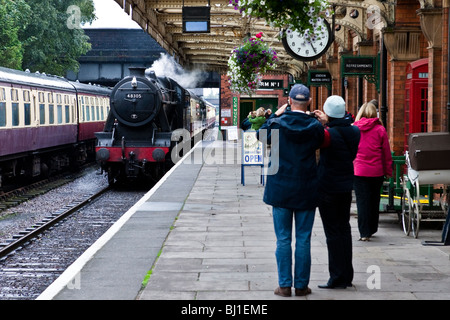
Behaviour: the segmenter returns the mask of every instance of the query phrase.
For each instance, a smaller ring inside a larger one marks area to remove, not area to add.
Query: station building
[[[264,82],[283,83],[283,88],[261,88],[252,97],[236,95],[229,90],[228,79],[224,73],[221,78],[221,118],[220,122],[222,126],[239,125],[250,109],[256,110],[259,106],[276,108],[286,103],[288,86],[296,81],[309,85],[313,102],[310,109],[321,109],[324,102],[330,94],[340,95],[346,100],[348,111],[355,116],[362,104],[373,99],[378,100],[380,118],[387,129],[392,150],[398,155],[402,155],[407,148],[407,136],[413,132],[439,132],[448,131],[449,109],[448,101],[449,75],[448,69],[449,59],[449,0],[382,0],[372,0],[354,1],[331,1],[335,4],[334,27],[335,40],[326,54],[316,61],[304,63],[304,68],[297,74],[264,74]],[[311,81],[316,72],[330,73],[330,82],[316,84]]]

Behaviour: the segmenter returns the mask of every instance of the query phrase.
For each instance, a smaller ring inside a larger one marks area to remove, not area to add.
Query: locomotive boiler
[[[110,185],[114,182],[140,178],[158,180],[173,163],[171,159],[171,152],[178,141],[173,141],[173,132],[178,129],[186,129],[192,137],[214,124],[215,116],[215,109],[208,107],[204,100],[181,86],[173,79],[166,77],[157,77],[154,72],[146,74],[144,68],[130,68],[130,75],[121,80],[112,90],[110,98],[111,111],[105,125],[104,131],[96,133],[98,141],[96,149],[97,159],[101,166],[102,171],[107,173]]]

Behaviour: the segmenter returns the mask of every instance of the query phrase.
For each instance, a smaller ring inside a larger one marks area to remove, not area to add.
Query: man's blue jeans
[[[277,207],[273,207],[273,212],[274,228],[277,240],[276,257],[278,269],[278,278],[280,287],[292,287],[293,283],[295,288],[302,289],[306,288],[309,282],[311,265],[311,249],[310,241],[315,214],[315,210],[295,210]],[[292,232],[293,220],[295,223],[295,253],[294,276],[294,282],[292,276]]]

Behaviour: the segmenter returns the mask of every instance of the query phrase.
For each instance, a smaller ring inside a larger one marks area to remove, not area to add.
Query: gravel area
[[[133,205],[148,192],[150,186],[125,186],[108,191],[98,198],[94,200],[80,210],[64,219],[52,228],[33,239],[9,256],[0,260],[0,300],[33,300],[49,286],[69,266],[106,231]],[[96,175],[95,168],[80,178],[12,209],[7,217],[0,222],[0,229],[5,235],[17,233],[30,225],[35,221],[40,221],[48,212],[57,211],[67,204],[77,200],[83,195],[91,194],[107,185],[106,177]],[[3,239],[11,236],[2,236]]]
[[[66,205],[78,199],[83,195],[88,193],[92,193],[103,188],[108,185],[106,176],[98,175],[98,169],[91,167],[85,170],[84,175],[76,180],[56,189],[52,190],[45,194],[23,203],[15,207],[0,211],[0,243],[10,238],[15,234],[41,220],[50,213],[54,212],[62,208]]]

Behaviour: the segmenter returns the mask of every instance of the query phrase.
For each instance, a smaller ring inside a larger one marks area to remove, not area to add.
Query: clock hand
[[[317,49],[314,47],[312,42],[311,41],[310,45],[312,48],[315,54],[317,54]]]

